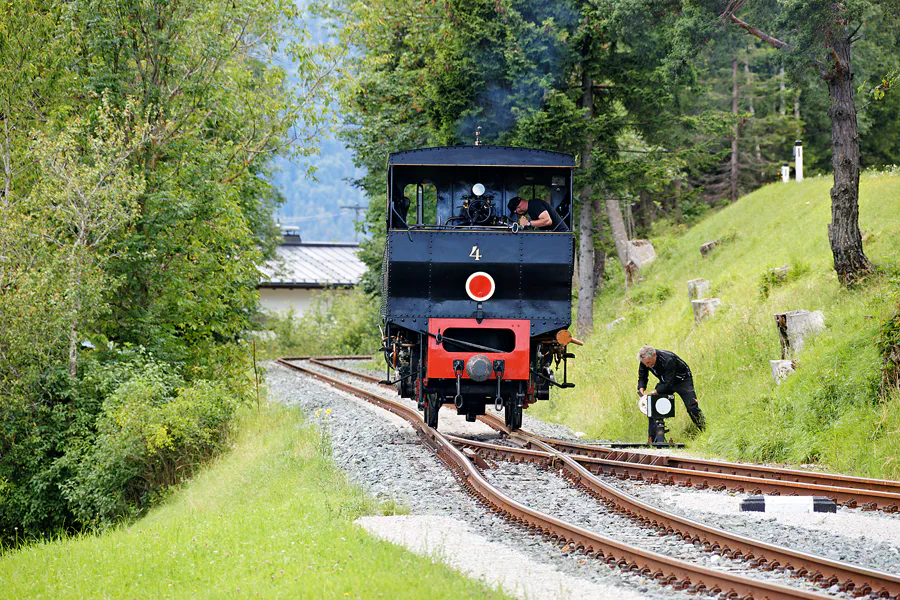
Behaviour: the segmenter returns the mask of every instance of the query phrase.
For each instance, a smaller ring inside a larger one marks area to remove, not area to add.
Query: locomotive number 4
[[[480,250],[477,245],[474,245],[471,250],[469,257],[473,257],[476,261],[480,260],[481,256],[482,256]]]

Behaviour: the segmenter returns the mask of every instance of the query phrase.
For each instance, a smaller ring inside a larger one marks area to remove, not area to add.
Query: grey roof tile
[[[357,255],[358,244],[311,242],[296,244],[284,244],[277,247],[276,258],[267,262],[261,269],[261,278],[260,287],[321,287],[331,285],[344,286],[357,284],[366,268]]]

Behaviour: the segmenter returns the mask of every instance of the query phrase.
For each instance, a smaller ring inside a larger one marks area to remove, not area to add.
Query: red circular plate
[[[468,277],[466,284],[466,290],[468,295],[475,301],[482,302],[487,300],[492,297],[496,287],[493,278],[488,274],[484,272],[475,272]]]

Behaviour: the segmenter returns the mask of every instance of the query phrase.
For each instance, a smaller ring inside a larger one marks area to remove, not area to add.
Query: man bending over
[[[639,351],[638,358],[641,363],[639,367],[638,390],[639,395],[654,395],[665,396],[676,393],[680,396],[691,419],[699,430],[703,431],[705,427],[705,418],[698,404],[690,368],[682,359],[672,352],[664,350],[657,350],[652,347],[644,345]],[[648,372],[656,376],[659,380],[654,390],[645,392],[648,381]],[[648,418],[649,423],[648,429],[651,442],[654,435],[654,425],[653,420]]]

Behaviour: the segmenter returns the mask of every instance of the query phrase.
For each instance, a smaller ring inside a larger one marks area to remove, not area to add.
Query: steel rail
[[[726,462],[621,451],[594,445],[583,444],[529,434],[534,439],[550,445],[560,451],[577,456],[596,458],[594,472],[622,477],[639,478],[651,483],[678,483],[703,488],[772,495],[795,495],[799,493],[818,493],[850,508],[862,505],[863,509],[897,512],[900,507],[900,481],[883,480]],[[364,379],[379,384],[379,378],[330,364],[331,357],[317,357],[311,363]],[[511,433],[502,421],[490,415],[483,415],[478,419],[496,430],[507,434]]]
[[[317,371],[279,358],[276,363],[329,383],[338,388],[383,408],[407,420],[419,433],[423,440],[449,466],[456,477],[482,504],[509,520],[535,533],[541,533],[561,545],[603,560],[608,564],[625,569],[690,592],[724,593],[726,598],[734,598],[779,600],[832,598],[825,594],[757,580],[747,577],[711,569],[636,547],[602,536],[527,507],[510,498],[492,486],[468,458],[444,435],[426,425],[416,410]],[[583,469],[572,459],[556,451],[551,451],[573,468]],[[593,477],[585,469],[582,477]]]
[[[568,454],[590,456],[618,461],[658,465],[701,472],[709,472],[816,485],[850,488],[900,494],[900,481],[867,478],[800,470],[704,459],[659,455],[605,448],[601,446],[575,443],[562,440],[550,440],[545,438],[545,442]]]
[[[597,459],[592,468],[594,473],[641,479],[651,483],[679,483],[703,489],[727,490],[745,493],[778,495],[817,494],[829,497],[836,502],[851,508],[859,506],[869,510],[879,509],[889,513],[900,511],[900,482],[754,465],[625,451],[540,436],[519,429],[521,433],[567,454]],[[374,383],[381,383],[378,378],[349,369],[329,364],[331,357],[317,357],[310,362],[323,367],[358,377]],[[509,435],[510,431],[500,419],[488,414],[478,418],[488,426]]]
[[[706,550],[731,558],[743,558],[750,561],[750,565],[767,570],[778,569],[790,570],[794,576],[806,578],[815,583],[827,586],[838,585],[842,590],[864,595],[874,591],[882,597],[900,597],[900,577],[890,574],[833,560],[761,541],[713,527],[663,510],[645,503],[624,491],[604,483],[578,463],[577,457],[564,454],[541,442],[532,440],[539,450],[505,446],[450,436],[446,436],[452,443],[475,452],[485,459],[498,459],[519,462],[525,461],[560,470],[565,477],[614,510],[627,516],[643,525],[667,534],[676,535],[692,543],[700,543]],[[529,437],[514,435],[525,441]]]

